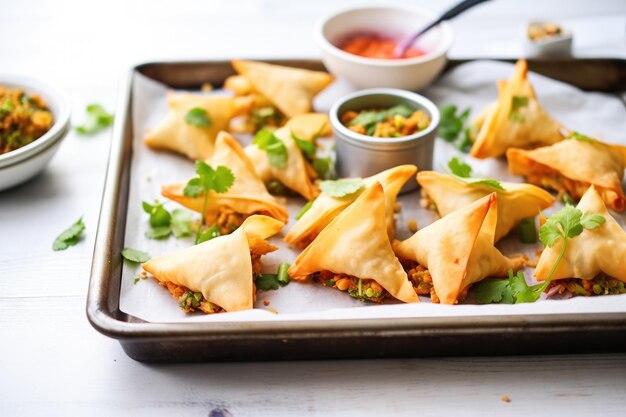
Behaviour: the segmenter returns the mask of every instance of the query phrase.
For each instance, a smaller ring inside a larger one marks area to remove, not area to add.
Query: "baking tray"
[[[208,61],[204,62],[157,62],[138,65],[127,73],[120,89],[93,260],[86,308],[89,321],[100,333],[119,340],[125,352],[133,359],[149,362],[179,362],[237,360],[278,360],[348,358],[419,357],[430,356],[605,352],[626,351],[626,313],[604,313],[453,317],[303,321],[151,323],[137,319],[120,311],[119,300],[122,266],[120,252],[123,247],[127,213],[132,145],[132,90],[133,74],[137,72],[173,88],[197,88],[208,82],[219,87],[226,77],[234,73],[229,61]],[[626,60],[608,59],[562,59],[545,61],[529,61],[530,70],[573,85],[585,90],[614,93],[623,99],[626,88]],[[273,63],[311,69],[324,69],[321,62],[313,60],[264,60]],[[448,63],[446,70],[469,61],[453,60]]]

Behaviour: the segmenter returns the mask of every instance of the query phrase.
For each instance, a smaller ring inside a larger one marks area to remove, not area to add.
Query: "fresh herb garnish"
[[[195,243],[198,244],[208,241],[217,237],[221,236],[219,229],[216,225],[213,226],[205,230],[200,230],[197,235]]]
[[[403,104],[399,104],[386,110],[378,111],[365,111],[361,112],[353,119],[348,124],[348,126],[352,126],[361,125],[366,131],[366,135],[371,136],[374,134],[376,128],[376,124],[380,122],[384,122],[387,118],[396,116],[396,115],[408,118],[416,111]]]
[[[291,264],[287,263],[281,263],[279,266],[277,273],[277,280],[280,285],[283,286],[287,285],[289,282],[290,278],[288,274],[288,270]]]
[[[193,223],[191,219],[191,213],[180,209],[176,209],[171,213],[164,208],[164,205],[157,200],[152,204],[145,201],[141,203],[144,211],[150,215],[150,227],[145,233],[146,237],[152,239],[162,239],[166,238],[173,232],[176,238],[178,238],[190,236],[193,230]]]
[[[277,274],[263,274],[256,278],[255,283],[256,288],[262,290],[277,290],[281,286],[286,286],[289,282],[290,278],[287,272],[291,264],[285,263],[281,263],[278,268]]]
[[[171,214],[171,230],[176,238],[179,238],[191,236],[193,232],[193,226],[192,215],[190,212],[180,209],[174,209]]]
[[[114,116],[106,111],[100,104],[91,104],[86,107],[86,118],[84,124],[75,128],[78,133],[85,135],[93,135],[110,126],[113,122]]]
[[[322,158],[316,157],[313,161],[312,165],[314,169],[317,173],[320,178],[326,180],[330,180],[336,177],[332,159],[329,155],[329,157]]]
[[[571,195],[567,193],[563,193],[562,197],[561,198],[562,203],[566,205],[575,205],[575,201],[571,196]]]
[[[489,279],[477,284],[476,300],[481,304],[492,303],[518,303],[535,302],[549,285],[555,272],[565,253],[567,245],[569,239],[574,238],[582,233],[584,229],[594,229],[607,221],[603,216],[589,212],[583,213],[573,206],[567,205],[558,212],[549,217],[540,229],[539,237],[545,248],[554,247],[558,242],[562,242],[560,252],[545,281],[532,286],[528,286],[521,271],[515,275],[509,269],[509,280]]]
[[[279,287],[278,274],[262,274],[254,281],[255,285],[258,290],[277,290]]]
[[[438,134],[438,136],[451,143],[458,149],[465,153],[469,152],[472,144],[472,132],[471,127],[466,126],[471,110],[469,107],[457,115],[457,106],[453,105],[447,105],[440,108],[441,119]]]
[[[366,185],[363,181],[359,179],[342,179],[338,180],[328,180],[320,182],[320,189],[327,194],[333,197],[340,198],[352,195],[362,189]]]
[[[121,256],[128,261],[132,263],[142,263],[146,262],[151,259],[151,256],[145,252],[141,251],[131,248],[124,248],[121,252]]]
[[[521,220],[519,227],[519,236],[522,243],[528,244],[532,244],[536,243],[537,239],[537,235],[535,225],[535,217],[525,218]]]
[[[228,191],[235,181],[235,177],[230,169],[224,166],[219,166],[215,169],[203,161],[196,161],[196,172],[198,176],[189,180],[182,193],[186,196],[196,197],[203,194],[202,222],[196,234],[195,243],[199,243],[200,236],[202,229],[206,224],[206,220],[205,216],[210,190],[220,194]]]
[[[316,147],[314,143],[300,138],[292,131],[291,134],[292,139],[293,139],[298,147],[302,152],[304,157],[310,162],[315,158],[316,151]]]
[[[309,211],[309,210],[312,206],[315,200],[311,200],[307,202],[296,216],[295,219],[298,220],[299,220],[303,217],[305,213]]]
[[[54,251],[64,250],[71,246],[76,245],[80,239],[82,234],[85,229],[85,225],[81,216],[75,223],[65,230],[57,237],[53,243],[52,247]]]
[[[449,174],[455,178],[470,185],[475,185],[488,187],[498,191],[506,191],[499,181],[492,179],[471,177],[472,168],[467,164],[461,161],[457,157],[453,157],[448,163]]]
[[[253,144],[257,145],[259,148],[267,153],[268,159],[271,166],[281,169],[286,166],[288,155],[287,147],[282,140],[275,136],[273,132],[267,129],[261,129],[256,134],[253,141]]]
[[[593,143],[597,143],[597,140],[588,136],[581,134],[578,132],[574,131],[565,139],[571,139],[580,141],[585,142]]]
[[[208,112],[202,108],[196,107],[188,111],[185,115],[185,121],[186,123],[196,127],[208,127],[212,125],[212,121],[209,116]]]
[[[518,123],[523,123],[526,119],[519,113],[519,109],[528,106],[529,101],[527,96],[513,96],[511,100],[511,107],[509,113],[509,118],[514,121]]]

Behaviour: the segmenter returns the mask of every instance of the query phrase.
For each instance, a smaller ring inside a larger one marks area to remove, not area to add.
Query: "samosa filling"
[[[215,223],[218,227],[221,234],[223,235],[231,233],[241,226],[243,223],[251,214],[247,214],[239,213],[235,211],[229,207],[225,206],[221,206],[219,209],[217,219]]]
[[[573,180],[562,175],[557,171],[547,166],[533,161],[526,175],[528,182],[540,186],[540,187],[554,190],[561,194],[567,193],[576,199],[580,199],[590,186],[591,184],[586,182]]]
[[[546,289],[545,292],[553,294],[559,294],[568,293],[574,296],[614,295],[626,293],[626,287],[625,283],[621,281],[601,273],[592,279],[588,280],[573,278],[552,281]]]
[[[402,260],[401,262],[414,289],[418,295],[430,296],[431,302],[436,303],[440,303],[440,300],[434,288],[432,277],[428,269],[422,265],[414,261],[406,260]],[[467,294],[467,289],[463,289],[459,294],[457,301],[462,301]]]
[[[312,278],[317,280],[327,287],[335,288],[341,291],[347,291],[349,295],[361,301],[369,301],[379,303],[385,298],[391,295],[373,279],[363,279],[343,274],[336,274],[330,271],[322,271],[312,275]]]
[[[202,293],[193,291],[184,286],[169,282],[162,282],[158,281],[159,285],[165,286],[172,295],[179,303],[180,308],[186,313],[190,313],[199,310],[207,314],[211,314],[224,312],[225,310],[219,306],[206,300]],[[277,247],[261,239],[255,239],[248,243],[251,249],[250,253],[253,276],[253,280],[257,277],[261,275],[262,268],[261,257],[265,254],[277,250]],[[256,301],[256,288],[253,284],[253,301]]]

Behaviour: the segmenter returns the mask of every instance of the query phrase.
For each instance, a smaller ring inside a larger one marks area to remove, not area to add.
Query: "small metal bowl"
[[[340,177],[367,177],[393,167],[405,164],[416,164],[420,170],[432,170],[434,144],[440,121],[440,112],[433,102],[421,95],[404,90],[387,88],[377,88],[362,90],[348,95],[337,101],[330,110],[330,120],[336,139],[337,170]],[[358,111],[377,108],[386,109],[399,104],[403,104],[415,110],[423,110],[430,118],[432,123],[425,129],[412,135],[395,138],[377,138],[357,133],[349,129],[340,122],[341,115],[347,111]],[[417,181],[408,181],[401,192],[409,192],[418,188]]]

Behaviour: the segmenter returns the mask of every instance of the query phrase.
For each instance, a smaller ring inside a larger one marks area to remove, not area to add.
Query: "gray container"
[[[440,121],[440,114],[438,109],[432,101],[418,94],[405,90],[386,88],[378,88],[362,90],[348,95],[337,101],[332,107],[329,114],[336,141],[337,171],[340,177],[367,177],[396,166],[406,164],[412,164],[417,165],[419,170],[432,170],[434,144]],[[431,122],[428,128],[412,135],[396,138],[377,138],[357,133],[344,126],[340,121],[340,116],[347,111],[359,111],[367,109],[389,108],[399,104],[403,104],[415,110],[421,110],[430,116]],[[417,180],[408,181],[401,192],[408,192],[418,188]]]

